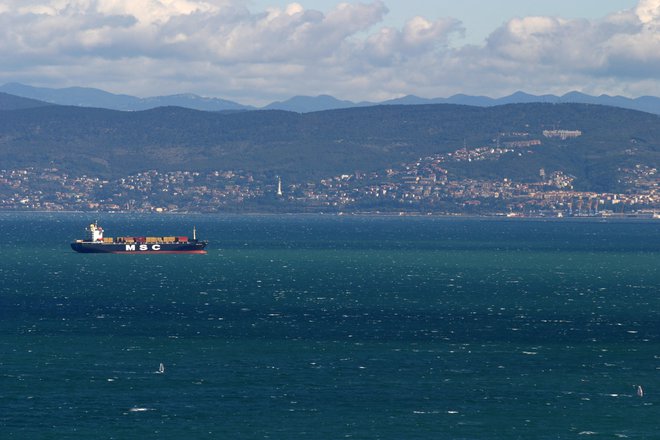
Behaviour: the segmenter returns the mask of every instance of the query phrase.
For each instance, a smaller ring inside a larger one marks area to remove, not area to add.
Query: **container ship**
[[[136,254],[140,253],[177,254],[205,254],[208,242],[196,239],[196,230],[194,227],[192,240],[185,236],[145,237],[138,237],[130,236],[112,238],[103,236],[103,229],[96,223],[88,225],[84,239],[77,240],[71,244],[72,249],[77,252],[84,253],[119,253]]]

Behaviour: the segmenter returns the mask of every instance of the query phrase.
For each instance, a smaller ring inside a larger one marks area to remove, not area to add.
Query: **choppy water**
[[[0,438],[105,439],[151,438],[258,439],[498,439],[657,438],[660,428],[660,222],[530,221],[411,218],[156,216],[102,215],[100,220],[108,235],[189,235],[193,225],[211,242],[208,255],[87,255],[73,253],[67,245],[95,218],[80,214],[4,214],[0,215]],[[633,385],[642,385],[646,395],[638,398]],[[162,361],[166,372],[156,373]]]

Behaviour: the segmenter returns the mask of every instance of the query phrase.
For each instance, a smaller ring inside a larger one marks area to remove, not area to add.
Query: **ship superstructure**
[[[172,253],[204,254],[208,241],[198,240],[196,236],[196,228],[193,227],[193,235],[192,239],[186,236],[138,236],[104,237],[102,228],[96,222],[89,225],[85,230],[85,234],[83,240],[77,240],[71,244],[72,249],[77,252],[86,253],[160,253],[164,254]]]

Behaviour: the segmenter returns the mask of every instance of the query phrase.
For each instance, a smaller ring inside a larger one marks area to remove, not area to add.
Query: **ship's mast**
[[[196,228],[197,227],[193,226],[193,240],[196,240]]]

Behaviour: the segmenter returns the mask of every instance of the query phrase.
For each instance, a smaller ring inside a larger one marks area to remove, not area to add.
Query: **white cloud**
[[[180,15],[188,15],[194,13],[206,13],[217,12],[218,7],[209,2],[196,0],[52,0],[48,1],[30,0],[8,0],[3,12],[10,11],[19,15],[33,14],[55,16],[67,16],[94,13],[105,15],[128,15],[134,17],[139,23],[152,23],[165,22],[172,17]],[[214,2],[221,5],[230,2],[224,1]]]
[[[637,16],[642,23],[647,25],[650,24],[656,24],[660,19],[660,0],[640,0],[640,1],[635,11]]]
[[[598,20],[568,19],[557,17],[524,17],[512,19],[493,32],[483,46],[458,46],[453,39],[465,31],[458,19],[413,17],[400,28],[379,26],[388,11],[384,0],[342,3],[327,12],[304,8],[304,0],[264,11],[250,11],[241,0],[6,0],[0,3],[0,82],[15,81],[51,86],[85,85],[141,95],[187,92],[227,97],[245,102],[261,102],[295,95],[328,93],[348,100],[381,99],[411,93],[431,97],[460,93],[502,95],[520,89],[533,93],[561,93],[573,89],[595,93],[660,94],[657,72],[660,67],[660,0],[640,0],[637,7]]]
[[[590,75],[594,77],[594,84],[606,77],[648,77],[655,69],[660,68],[660,34],[657,26],[660,22],[660,0],[642,0],[635,10],[612,15],[599,21],[575,20],[567,20],[545,17],[530,17],[512,20],[492,34],[481,56],[494,57],[516,61],[521,69],[534,65],[535,75],[544,79],[552,79],[550,72],[560,73],[566,78],[574,77],[583,80],[582,75]]]
[[[464,32],[459,21],[452,19],[442,19],[432,22],[422,17],[415,17],[407,22],[401,31],[390,27],[384,27],[367,38],[364,45],[364,53],[358,53],[378,65],[399,63],[424,54],[438,55],[439,51],[446,50],[449,39],[452,34]]]
[[[144,1],[126,0],[98,0],[98,12],[105,15],[129,15],[134,17],[141,23],[147,24],[164,23],[173,17],[198,13],[205,14],[216,13],[221,9],[205,1],[167,0],[148,0]]]

